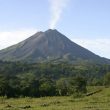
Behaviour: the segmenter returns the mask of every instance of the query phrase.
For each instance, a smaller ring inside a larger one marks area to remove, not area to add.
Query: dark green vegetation
[[[61,96],[74,95],[74,97],[79,97],[84,95],[87,91],[86,87],[88,86],[86,85],[105,86],[109,87],[110,83],[110,65],[99,65],[86,63],[78,64],[61,63],[57,64],[45,63],[41,63],[29,64],[17,62],[6,62],[0,61],[0,94],[1,96],[14,97],[19,97],[23,96],[23,97],[27,96],[32,97],[51,96]]]
[[[33,62],[53,62],[57,62],[68,61],[72,63],[75,63],[81,61],[94,62],[107,64],[108,62],[110,65],[110,60],[105,58],[103,58],[97,55],[82,47],[68,39],[68,38],[60,33],[56,30],[52,30],[50,29],[44,32],[39,32],[35,34],[29,38],[15,45],[0,51],[0,60],[9,61],[23,61],[32,63]]]

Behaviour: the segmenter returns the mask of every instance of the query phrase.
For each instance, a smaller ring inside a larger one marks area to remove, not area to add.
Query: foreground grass
[[[74,98],[71,96],[70,98],[69,96],[63,97],[51,97],[35,98],[26,98],[12,99],[14,98],[9,99],[3,98],[1,96],[0,101],[0,110],[21,110],[25,109],[32,110],[110,110],[110,88],[103,88],[103,90],[99,93],[97,93],[91,96],[86,96],[83,98]],[[89,89],[90,91],[90,88]]]

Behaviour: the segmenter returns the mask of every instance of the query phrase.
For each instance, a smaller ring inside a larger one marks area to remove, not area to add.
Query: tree
[[[5,76],[1,75],[0,76],[0,95],[3,96],[7,95],[8,89],[8,82]]]
[[[56,94],[56,90],[54,81],[53,81],[49,78],[41,78],[40,80],[40,84],[39,88],[40,96],[55,96]]]
[[[15,76],[9,76],[7,77],[8,85],[7,89],[8,89],[7,93],[7,97],[19,97],[20,95],[20,83],[19,79]]]
[[[106,86],[110,86],[110,72],[108,72],[104,77],[104,85]]]
[[[24,74],[18,76],[18,77],[20,80],[20,87],[21,95],[25,96],[29,96],[34,97],[35,96],[39,96],[39,82],[36,78],[36,76],[32,73],[26,73]]]
[[[56,86],[57,90],[59,95],[63,96],[68,95],[69,83],[67,78],[62,78],[58,80],[57,79]]]
[[[102,86],[103,84],[103,79],[101,78],[93,78],[91,82],[91,85],[94,86]]]
[[[84,77],[80,76],[76,76],[76,77],[71,79],[70,82],[71,87],[70,85],[71,89],[70,90],[71,94],[78,93],[86,93],[87,91],[86,87],[87,83],[86,79]]]

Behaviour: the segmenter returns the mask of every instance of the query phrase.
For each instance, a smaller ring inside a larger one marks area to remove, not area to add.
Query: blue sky
[[[0,0],[0,49],[4,48],[23,40],[36,32],[40,30],[43,31],[47,30],[48,28],[52,27],[52,21],[54,25],[53,28],[57,29],[64,34],[69,38],[79,44],[83,46],[101,56],[105,57],[110,58],[109,46],[110,44],[110,30],[109,32],[110,26],[110,0]]]

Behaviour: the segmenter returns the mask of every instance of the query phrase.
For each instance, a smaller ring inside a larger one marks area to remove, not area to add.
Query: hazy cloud
[[[79,39],[75,38],[77,39],[72,39],[72,41],[77,42],[75,43],[79,44],[84,47],[97,54],[97,55],[101,55],[99,56],[110,58],[110,52],[109,48],[110,44],[110,39],[108,38],[101,38],[91,39],[87,39],[77,38]]]
[[[19,29],[21,30],[12,31],[8,31],[0,32],[0,49],[2,49],[17,43],[27,38],[36,32],[36,30],[34,29]]]

